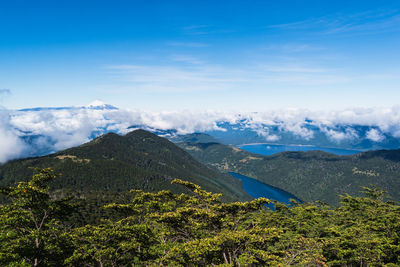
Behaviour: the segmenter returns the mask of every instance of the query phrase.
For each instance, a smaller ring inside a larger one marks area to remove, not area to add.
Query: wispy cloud
[[[201,35],[216,34],[220,34],[231,33],[235,31],[231,29],[218,28],[213,25],[190,25],[182,28],[183,33],[187,35]]]
[[[265,65],[264,69],[269,72],[288,73],[327,73],[328,71],[327,69],[321,68],[316,68],[303,66],[301,65],[292,64],[288,65]]]
[[[269,45],[263,48],[265,50],[270,50],[277,51],[285,53],[295,53],[308,52],[312,52],[319,51],[325,49],[321,46],[312,44],[300,44],[292,43],[288,43],[286,44],[279,44]]]
[[[168,46],[181,47],[198,48],[200,48],[209,47],[210,45],[206,43],[194,42],[168,42],[166,43]]]
[[[235,83],[242,82],[243,78],[236,76],[237,70],[225,69],[217,66],[207,65],[200,65],[201,61],[195,62],[190,57],[181,57],[174,60],[187,63],[197,63],[192,66],[152,66],[144,65],[140,66],[136,65],[121,65],[109,66],[108,69],[114,71],[113,74],[116,79],[130,84],[135,90],[148,91],[175,92],[226,90],[233,87]]]
[[[171,58],[171,64],[165,65],[115,65],[107,66],[108,74],[117,82],[123,82],[125,87],[141,91],[173,92],[214,91],[238,89],[237,90],[262,88],[263,90],[267,90],[273,86],[308,85],[312,86],[317,85],[337,84],[348,82],[350,78],[336,70],[308,64],[293,63],[289,64],[276,64],[272,63],[268,64],[249,64],[245,67],[239,68],[210,64],[196,57],[189,55],[173,55]]]
[[[178,62],[182,62],[195,65],[204,64],[204,61],[201,60],[195,57],[188,55],[173,55],[171,58],[172,61]]]
[[[185,30],[196,30],[201,29],[208,28],[211,26],[209,25],[189,25],[191,26],[186,26],[182,28]]]
[[[186,34],[195,35],[204,35],[208,34],[212,31],[210,25],[189,25],[191,26],[186,26],[182,28],[183,30]]]
[[[311,30],[323,34],[343,34],[347,33],[358,34],[374,34],[386,31],[400,31],[400,13],[396,10],[391,11],[383,11],[379,12],[375,11],[369,11],[348,15],[336,14],[289,23],[268,26],[268,28],[273,28],[285,30]]]

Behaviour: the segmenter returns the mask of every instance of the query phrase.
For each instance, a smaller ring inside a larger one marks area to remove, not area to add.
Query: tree
[[[62,220],[70,210],[71,206],[69,206],[66,200],[55,200],[50,196],[48,183],[57,177],[51,169],[40,169],[29,182],[18,182],[15,187],[0,188],[0,193],[6,196],[9,202],[0,206],[0,265],[24,265],[28,264],[32,266],[53,266],[62,264],[64,257],[68,250],[67,244],[60,238],[61,234],[65,229]]]
[[[325,253],[330,260],[329,263],[334,264],[368,266],[373,265],[380,266],[390,263],[399,263],[400,247],[400,207],[389,201],[384,201],[385,192],[374,187],[369,188],[363,188],[364,192],[367,197],[353,197],[349,195],[342,196],[341,206],[334,210],[334,214],[331,217],[330,227],[332,231],[332,235],[325,237]]]

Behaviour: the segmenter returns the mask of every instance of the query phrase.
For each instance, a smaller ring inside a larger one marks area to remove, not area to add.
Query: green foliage
[[[50,198],[48,183],[56,177],[51,169],[41,169],[29,182],[20,182],[14,187],[2,188],[0,192],[11,200],[10,204],[0,206],[0,264],[3,266],[7,264],[11,266],[14,264],[23,266],[27,264],[34,266],[52,266],[63,262],[64,252],[67,248],[60,237],[61,233],[65,230],[62,220],[70,210],[68,205],[64,201],[54,200]]]
[[[149,226],[142,224],[136,224],[127,219],[115,223],[108,221],[97,226],[89,225],[72,230],[67,236],[71,241],[75,248],[74,253],[64,262],[68,266],[124,266],[132,264],[139,264],[152,258],[152,252],[150,246],[156,244],[156,238]]]
[[[359,198],[348,196],[343,197],[342,206],[334,209],[322,204],[297,204],[292,207],[277,204],[276,213],[264,208],[263,204],[268,203],[268,199],[258,199],[247,202],[220,203],[219,199],[220,195],[205,191],[195,184],[180,180],[175,180],[172,182],[183,185],[193,192],[193,195],[182,194],[176,195],[166,191],[155,193],[148,193],[136,190],[131,192],[135,195],[130,204],[113,204],[106,206],[129,215],[126,219],[138,225],[148,225],[152,232],[153,242],[141,256],[137,255],[135,259],[142,258],[142,264],[156,264],[176,266],[191,265],[195,266],[222,265],[230,266],[267,265],[271,266],[302,265],[322,266],[327,265],[358,265],[362,266],[367,264],[382,265],[390,263],[399,263],[399,249],[400,219],[399,206],[374,196],[382,194],[370,187],[365,190],[369,197]]]
[[[212,193],[191,182],[175,179],[172,183],[185,187],[188,193],[175,194],[170,191],[148,192],[132,189],[130,200],[105,205],[104,210],[115,215],[113,219],[104,219],[82,226],[70,223],[72,219],[64,215],[70,213],[70,201],[55,200],[49,193],[49,184],[55,177],[51,169],[42,169],[29,182],[20,182],[14,187],[1,188],[1,192],[11,200],[0,206],[0,266],[216,266],[398,266],[400,262],[400,207],[396,202],[385,201],[384,192],[374,187],[364,189],[365,197],[341,196],[341,204],[335,208],[319,203],[294,203],[292,208],[276,202],[276,212],[264,207],[270,200],[263,198],[242,202],[221,203],[221,194]]]

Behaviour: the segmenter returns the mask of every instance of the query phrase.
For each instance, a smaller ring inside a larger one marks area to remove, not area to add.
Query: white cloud
[[[271,142],[275,142],[279,140],[280,138],[280,136],[274,134],[270,134],[269,130],[265,128],[258,128],[254,129],[256,133],[260,136],[264,137],[266,141]]]
[[[51,109],[20,111],[0,110],[0,162],[26,155],[35,149],[44,147],[48,150],[55,151],[82,144],[103,133],[111,131],[124,134],[130,131],[129,127],[133,125],[144,125],[153,129],[159,129],[163,130],[176,129],[178,134],[218,130],[225,131],[218,126],[218,122],[226,122],[232,124],[240,123],[244,127],[255,132],[269,142],[279,141],[284,133],[291,133],[300,140],[312,141],[317,131],[323,134],[330,140],[336,143],[356,141],[365,138],[378,143],[383,141],[386,135],[396,138],[400,137],[400,107],[367,109],[349,109],[341,111],[321,112],[315,112],[303,109],[287,109],[253,113],[249,112],[238,114],[225,112],[211,111],[195,112],[186,110],[178,112],[170,111],[155,112],[136,110],[99,109],[83,107],[82,108]],[[23,142],[21,136],[37,136],[29,145]],[[359,132],[358,126],[368,127],[365,133]]]
[[[357,133],[354,129],[350,128],[347,128],[343,131],[336,130],[327,128],[321,128],[321,129],[326,135],[329,139],[335,142],[339,143],[345,141],[351,141],[359,137]]]
[[[83,109],[66,109],[62,110],[51,110],[16,112],[12,114],[10,122],[14,127],[24,132],[27,132],[32,135],[41,135],[49,137],[54,141],[53,147],[55,151],[73,146],[79,145],[90,140],[91,133],[97,129],[107,126],[108,122],[104,117],[99,110]]]
[[[304,121],[300,122],[294,123],[285,123],[279,127],[282,129],[282,130],[293,133],[295,135],[300,137],[300,138],[308,141],[314,137],[314,132],[311,130],[304,127]]]
[[[385,138],[385,137],[379,130],[372,128],[374,129],[370,129],[366,134],[366,138],[372,141],[376,142],[380,142],[384,140]]]
[[[348,109],[340,111],[319,112],[315,112],[311,113],[309,117],[315,121],[325,125],[332,126],[340,124],[343,125],[354,125],[375,126],[379,128],[382,132],[387,132],[391,134],[396,137],[400,137],[400,129],[398,125],[400,124],[400,106],[395,106],[390,108],[360,108]]]
[[[0,163],[3,163],[8,160],[20,157],[27,148],[16,133],[16,132],[13,128],[9,123],[9,113],[5,110],[0,110]]]

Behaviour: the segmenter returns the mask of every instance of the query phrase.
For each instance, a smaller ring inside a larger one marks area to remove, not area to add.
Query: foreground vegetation
[[[110,203],[103,208],[119,213],[114,219],[104,219],[95,223],[81,226],[75,223],[72,215],[80,212],[71,199],[53,199],[48,184],[56,177],[51,169],[41,169],[29,182],[19,182],[13,187],[2,188],[1,193],[7,196],[9,202],[0,206],[0,266],[121,266],[144,265],[182,266],[193,265],[200,266],[213,265],[236,266],[257,265],[284,266],[288,265],[335,266],[397,266],[400,262],[400,206],[396,203],[385,201],[383,192],[375,188],[364,188],[365,197],[342,196],[340,206],[336,208],[321,204],[296,204],[290,207],[276,203],[276,211],[272,212],[263,205],[270,201],[263,198],[245,202],[223,203],[219,201],[221,195],[205,191],[193,183],[177,180],[172,181],[189,189],[189,194],[174,194],[169,191],[155,193],[133,190],[131,200],[124,204]]]

